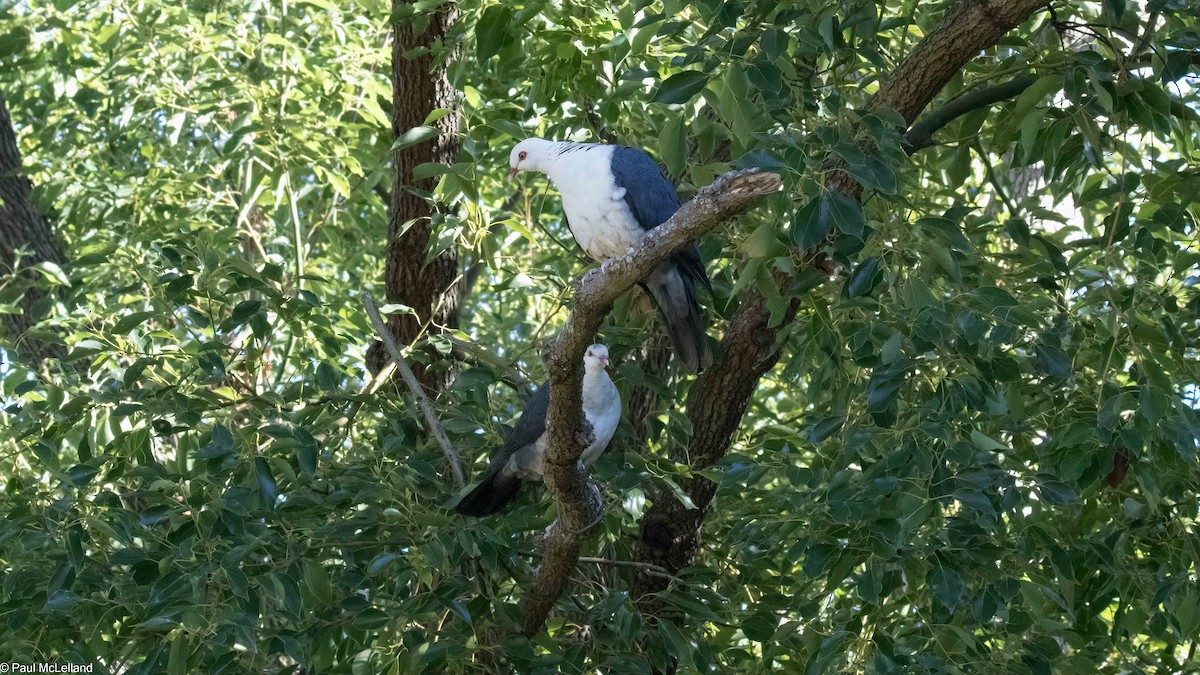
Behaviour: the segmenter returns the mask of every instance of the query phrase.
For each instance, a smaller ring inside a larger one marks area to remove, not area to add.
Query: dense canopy
[[[261,0],[0,0],[0,571],[0,660],[97,664],[98,672],[621,672],[1181,672],[1200,669],[1200,238],[1200,27],[1193,0],[764,1],[510,2]],[[547,369],[540,355],[567,323],[578,278],[594,265],[571,240],[557,191],[538,175],[507,181],[509,149],[528,136],[644,147],[666,168],[685,200],[731,169],[776,172],[784,186],[698,240],[714,293],[702,297],[717,363],[697,377],[679,365],[644,296],[622,294],[591,341],[608,344],[625,415],[608,452],[594,467],[603,516],[584,533],[564,591],[547,594],[540,535],[574,506],[566,490],[527,490],[500,516],[467,520],[448,508],[463,491],[408,387],[390,376],[358,293],[378,296],[467,475],[477,478]]]

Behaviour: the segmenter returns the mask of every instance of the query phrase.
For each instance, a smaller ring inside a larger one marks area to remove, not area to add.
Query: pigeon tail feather
[[[668,263],[657,268],[648,276],[642,286],[649,294],[663,319],[677,355],[691,372],[700,372],[712,364],[712,356],[708,343],[703,312],[697,299],[693,282],[689,275],[681,273],[679,266]]]
[[[491,515],[501,510],[515,498],[523,481],[519,477],[505,474],[499,466],[496,470],[489,471],[480,484],[460,500],[454,508],[461,515],[480,517]]]

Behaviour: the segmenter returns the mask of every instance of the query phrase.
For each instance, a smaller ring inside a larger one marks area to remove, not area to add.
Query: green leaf
[[[1104,14],[1110,25],[1115,26],[1120,26],[1124,17],[1126,8],[1126,0],[1103,0],[1102,6]]]
[[[1077,500],[1077,496],[1074,490],[1068,486],[1056,480],[1051,479],[1040,481],[1037,486],[1039,494],[1044,501],[1051,504],[1062,505],[1071,503]]]
[[[1008,450],[1008,447],[977,430],[973,429],[970,433],[970,438],[973,445],[979,449],[985,451],[995,451],[999,452]]]
[[[883,272],[879,267],[880,257],[872,256],[865,259],[854,268],[844,286],[844,295],[849,298],[869,296],[877,285],[883,280]]]
[[[857,238],[862,238],[865,225],[865,215],[859,202],[849,195],[836,191],[827,191],[821,199],[826,203],[831,215],[831,219],[841,232]]]
[[[687,158],[687,139],[685,133],[683,115],[677,115],[665,125],[659,137],[660,155],[670,174],[678,179],[683,176],[685,170]]]
[[[429,140],[439,135],[439,130],[435,128],[427,126],[418,126],[410,129],[395,140],[390,149],[392,153]]]
[[[305,586],[316,600],[322,605],[327,606],[331,604],[333,599],[333,592],[329,573],[324,566],[313,560],[308,560],[304,562],[303,573]]]
[[[404,314],[416,316],[416,311],[408,305],[398,304],[386,304],[380,307],[380,313],[385,316],[393,314]]]
[[[681,503],[685,509],[692,510],[697,508],[695,504],[687,493],[672,479],[666,476],[660,476],[660,478],[668,487],[675,496]]]
[[[840,430],[843,426],[845,422],[845,416],[838,415],[825,417],[812,425],[808,432],[808,442],[814,444],[819,443],[827,439]]]
[[[971,509],[977,512],[982,513],[994,519],[997,515],[991,500],[984,494],[978,490],[972,489],[960,489],[955,492],[953,496],[960,502]]]
[[[509,39],[509,32],[513,18],[513,10],[505,4],[498,4],[487,7],[483,12],[476,26],[477,47],[476,54],[479,61],[485,61],[498,53],[503,46]]]
[[[962,600],[965,590],[965,586],[959,574],[951,568],[943,566],[937,566],[931,573],[928,581],[934,597],[940,604],[948,610],[953,611]]]
[[[772,638],[778,626],[779,620],[775,614],[765,611],[757,611],[742,621],[741,627],[744,634],[750,639],[759,642],[766,642]]]
[[[1043,76],[1022,92],[1015,105],[1011,117],[1005,122],[1021,127],[1027,116],[1033,113],[1036,106],[1044,101],[1049,95],[1062,89],[1063,83],[1063,76],[1057,74]]]
[[[793,218],[790,231],[798,249],[805,250],[815,247],[823,242],[830,229],[832,217],[828,201],[822,197],[810,201],[796,212]]]
[[[1141,387],[1139,394],[1139,411],[1144,419],[1151,424],[1157,424],[1169,408],[1170,402],[1169,397],[1155,387],[1146,385]]]
[[[322,361],[316,368],[315,378],[319,386],[326,391],[336,391],[339,387],[341,383],[341,376],[337,370],[327,362]]]
[[[1073,373],[1071,358],[1061,348],[1043,343],[1036,347],[1033,363],[1039,370],[1051,377],[1065,379],[1070,377]]]
[[[178,631],[172,641],[168,659],[167,670],[168,675],[183,675],[188,672],[188,664],[189,648],[186,631]]]
[[[73,466],[68,472],[68,476],[72,484],[78,487],[84,486],[91,482],[94,477],[99,474],[100,469],[84,464]]]
[[[379,575],[387,566],[398,558],[396,554],[388,552],[384,552],[375,556],[368,565],[366,573],[368,577],[374,577]]]
[[[56,263],[48,261],[43,261],[30,266],[30,268],[40,273],[49,282],[51,286],[70,286],[70,281],[62,269]]]
[[[76,605],[84,601],[84,598],[69,590],[59,589],[50,594],[43,607],[43,612],[50,613],[66,613],[73,610]]]
[[[278,495],[277,484],[266,459],[260,456],[255,458],[254,463],[256,476],[258,481],[263,504],[264,508],[268,510],[274,510],[276,499]]]
[[[200,449],[196,455],[196,459],[214,459],[219,458],[234,452],[233,439],[232,435],[224,425],[214,425],[212,432],[210,442]]]
[[[654,95],[652,101],[665,104],[681,104],[689,101],[704,88],[708,81],[710,76],[702,71],[682,71],[663,81]]]
[[[454,110],[447,108],[435,108],[428,114],[423,122],[423,125],[429,126],[441,119],[455,112]]]
[[[236,324],[240,324],[244,323],[261,309],[263,303],[259,300],[246,300],[237,304],[232,311],[230,319]]]
[[[139,325],[151,317],[155,315],[155,312],[149,311],[141,311],[128,314],[121,317],[112,328],[113,334],[126,334]]]
[[[314,477],[316,472],[318,456],[316,445],[302,444],[296,448],[297,463],[300,469],[303,474],[310,478]]]
[[[685,662],[690,658],[692,650],[691,645],[679,629],[675,625],[673,621],[658,621],[659,631],[663,637],[668,650],[672,658],[680,662]]]
[[[377,608],[372,607],[366,609],[358,614],[354,619],[354,625],[358,628],[365,630],[373,630],[381,628],[389,623],[393,620],[388,614]]]
[[[445,606],[452,611],[461,619],[468,624],[472,624],[472,618],[468,609],[460,601],[452,597],[441,600]]]
[[[453,171],[452,167],[436,162],[426,162],[416,166],[412,169],[411,176],[412,180],[418,181],[441,176]]]
[[[741,251],[750,258],[767,258],[783,254],[785,249],[777,243],[775,224],[768,222],[755,229],[753,233],[743,240],[740,246]]]
[[[821,675],[830,671],[829,665],[835,658],[844,657],[846,653],[845,644],[851,635],[848,631],[841,630],[822,640],[821,645],[808,661],[805,668],[805,675]]]
[[[0,34],[0,58],[7,58],[24,52],[30,43],[31,34],[28,28],[24,26],[16,26],[12,29]]]

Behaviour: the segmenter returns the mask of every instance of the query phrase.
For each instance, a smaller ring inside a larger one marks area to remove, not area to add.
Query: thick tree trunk
[[[726,454],[759,379],[776,364],[781,354],[774,344],[780,331],[793,320],[799,301],[793,301],[783,322],[773,328],[769,326],[770,312],[762,295],[753,292],[730,322],[720,350],[724,357],[706,371],[693,387],[689,396],[688,416],[693,428],[693,435],[685,456],[675,460],[688,462],[694,472],[709,467]],[[676,572],[690,565],[699,547],[703,521],[715,493],[716,483],[697,475],[680,481],[680,486],[689,496],[697,508],[688,509],[666,488],[660,489],[641,521],[641,532],[635,548],[636,560]],[[650,594],[664,589],[666,579],[639,571],[633,577],[632,594],[644,611],[655,611],[659,604]],[[786,279],[780,280],[786,288]]]
[[[391,316],[389,327],[401,346],[413,344],[420,337],[458,326],[459,295],[452,287],[458,274],[458,250],[453,245],[427,262],[427,251],[437,229],[440,214],[427,197],[436,185],[436,179],[413,180],[413,168],[428,162],[454,163],[458,157],[458,115],[449,113],[433,124],[440,131],[436,138],[394,152],[394,176],[390,197],[385,286],[387,302],[407,305],[417,313]],[[436,55],[438,44],[443,41],[458,13],[453,6],[424,16],[429,20],[423,32],[414,31],[414,21],[403,19],[396,25],[393,46],[393,89],[392,134],[397,138],[413,127],[421,126],[431,111],[438,108],[456,109],[455,91],[446,77],[445,62]],[[417,378],[432,396],[446,387],[452,371],[431,359],[430,364],[412,363]],[[376,373],[388,359],[377,342],[368,354],[368,364]],[[394,2],[394,9],[410,3]]]
[[[41,262],[51,262],[61,265],[66,261],[45,217],[37,210],[32,198],[32,182],[25,177],[16,138],[15,129],[2,92],[0,92],[0,279],[10,282],[16,266],[16,251],[22,248],[29,254],[21,259],[20,265],[22,269]],[[18,353],[36,367],[44,360],[61,356],[64,350],[61,345],[23,338],[27,330],[40,320],[45,302],[51,298],[46,291],[35,286],[26,291],[18,302],[21,313],[0,315],[8,343],[16,345]]]
[[[899,111],[908,127],[963,65],[1046,5],[1044,0],[965,0],[949,9],[938,26],[922,40],[883,83],[867,105],[868,110],[889,109]],[[753,291],[732,319],[723,347],[725,361],[701,374],[687,401],[694,434],[687,453],[693,469],[702,469],[723,457],[761,376],[772,367],[780,355],[771,349],[775,335],[790,323],[791,317],[776,329],[767,329],[763,299]],[[699,548],[701,527],[716,486],[706,478],[697,477],[680,484],[698,508],[688,510],[667,490],[660,491],[642,519],[636,553],[637,561],[658,565],[673,573],[692,564]],[[652,613],[661,605],[654,594],[666,589],[666,579],[639,573],[633,578],[632,593],[644,611]],[[859,198],[863,187],[847,173],[838,171],[832,176],[832,187]],[[787,292],[788,279],[779,284],[781,292]]]

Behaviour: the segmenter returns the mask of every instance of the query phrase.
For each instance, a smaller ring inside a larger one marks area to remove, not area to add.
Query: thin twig
[[[958,96],[943,106],[926,114],[909,129],[904,138],[904,150],[910,155],[933,144],[933,135],[953,121],[975,110],[1017,97],[1037,81],[1035,77],[1028,75],[1020,75],[1007,82],[991,86]]]
[[[423,413],[430,430],[441,446],[459,488],[466,484],[465,474],[457,454],[451,445],[437,417],[436,412],[404,358],[390,331],[387,327],[372,296],[367,291],[363,291],[360,297],[371,322],[405,382]]]
[[[656,576],[672,580],[677,580],[678,578],[670,573],[666,568],[648,563],[633,561],[624,561],[593,557],[582,556],[578,558],[579,562],[613,566],[616,567],[627,567],[637,569],[650,576]]]
[[[524,400],[531,396],[534,390],[533,384],[519,370],[516,365],[472,342],[450,337],[452,348],[451,356],[462,362],[478,364],[490,370],[513,388],[520,396]]]
[[[396,367],[395,362],[389,359],[382,369],[368,382],[359,390],[358,397],[373,395],[392,375]],[[346,414],[327,423],[330,432],[336,429],[347,428],[351,425],[364,404],[365,400],[358,398],[351,406]],[[328,431],[317,434],[313,437],[320,443],[324,443],[329,435]]]
[[[1012,218],[1019,218],[1020,214],[1017,208],[1007,195],[1004,189],[999,182],[997,177],[993,170],[981,145],[976,141],[972,147],[980,158],[984,168],[986,177],[992,185],[999,197],[1008,209]]]
[[[595,557],[579,556],[578,562],[637,569],[646,574],[674,580],[679,580],[676,576],[672,574],[665,568],[654,564],[634,561],[626,561]],[[539,559],[543,557],[541,553],[530,551],[522,551],[520,555]]]

